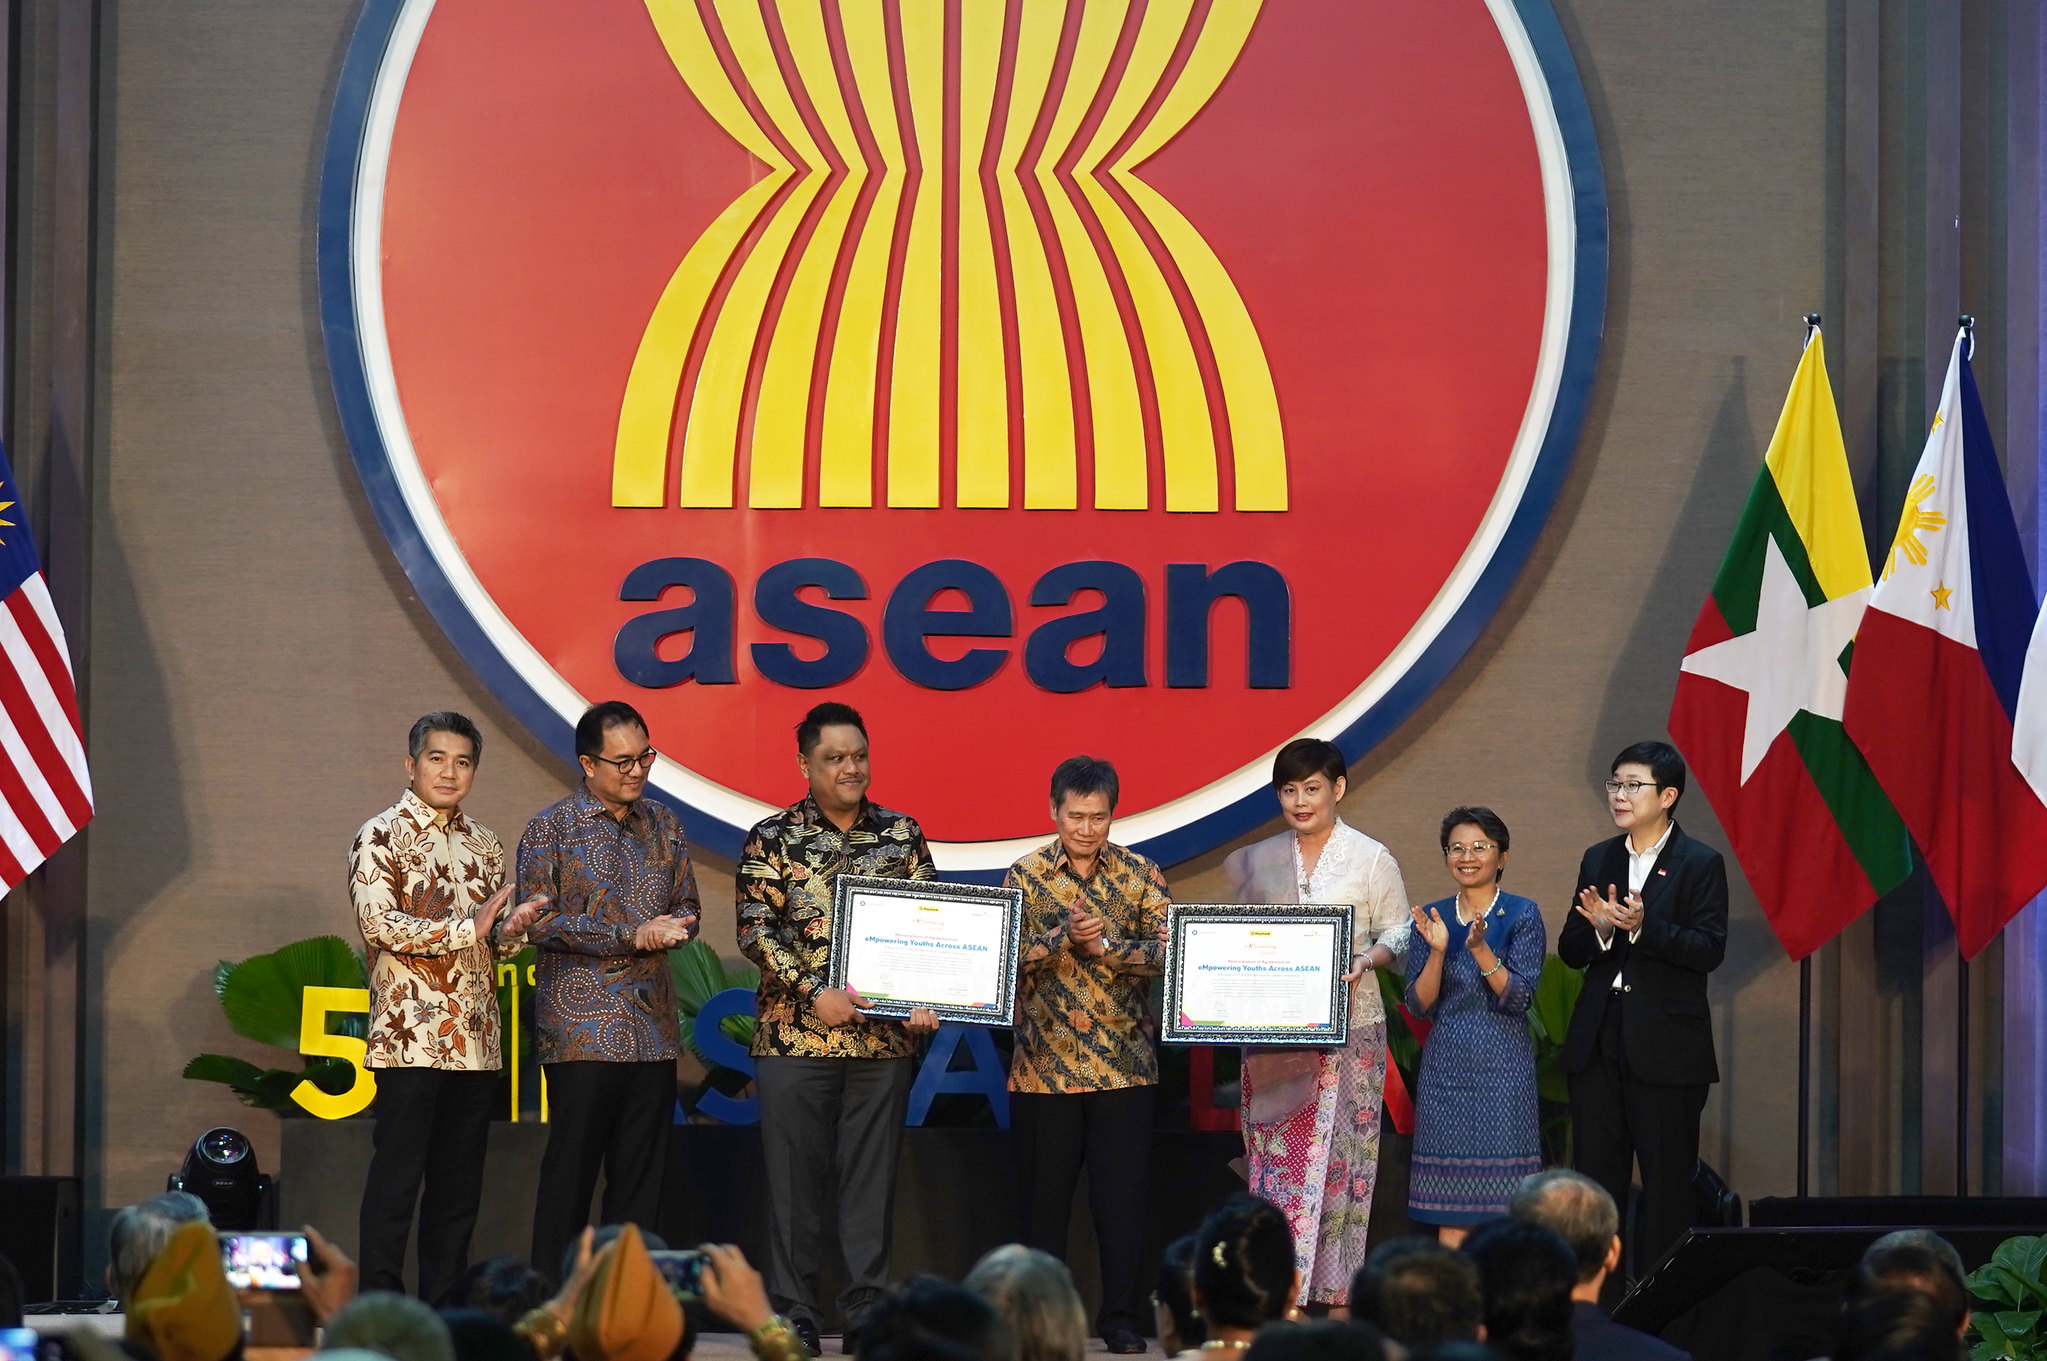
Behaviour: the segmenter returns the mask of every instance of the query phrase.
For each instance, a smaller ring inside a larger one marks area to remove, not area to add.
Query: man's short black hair
[[[849,1339],[849,1350],[863,1356],[916,1356],[947,1343],[985,1361],[1010,1361],[1014,1351],[1008,1329],[998,1311],[986,1299],[962,1286],[925,1274],[911,1277],[893,1286],[877,1301]]]
[[[1110,761],[1082,754],[1070,757],[1060,763],[1051,776],[1050,797],[1054,811],[1058,810],[1069,795],[1086,796],[1099,793],[1106,794],[1111,812],[1117,805],[1120,789],[1117,773]]]
[[[553,1293],[553,1288],[545,1275],[531,1267],[518,1255],[506,1254],[475,1263],[468,1268],[457,1296],[462,1308],[489,1311],[508,1324],[515,1324],[533,1309],[545,1303]]]
[[[594,758],[602,754],[608,732],[616,727],[635,727],[644,733],[650,732],[647,723],[637,710],[623,700],[608,700],[592,706],[579,718],[575,732],[575,755]]]
[[[1677,790],[1680,802],[1686,787],[1687,774],[1685,762],[1677,750],[1668,743],[1660,741],[1643,741],[1630,745],[1615,756],[1610,766],[1610,774],[1624,764],[1638,764],[1648,767],[1657,786]]]
[[[1573,1352],[1573,1293],[1578,1281],[1576,1256],[1561,1236],[1547,1227],[1504,1217],[1479,1224],[1464,1241],[1460,1249],[1478,1267],[1487,1343],[1507,1361],[1568,1361]]]
[[[1330,1319],[1319,1319],[1286,1326],[1269,1326],[1261,1330],[1245,1354],[1245,1361],[1383,1361],[1385,1354],[1384,1340],[1377,1328],[1367,1322]]]
[[[1272,777],[1273,788],[1278,789],[1288,784],[1303,781],[1320,774],[1333,786],[1337,780],[1345,777],[1347,768],[1342,752],[1334,743],[1314,738],[1297,738],[1284,745],[1275,756]]]
[[[859,730],[863,738],[868,736],[862,715],[849,705],[834,701],[827,701],[814,706],[796,726],[795,733],[799,754],[806,757],[817,747],[824,727],[846,725]]]
[[[1190,1232],[1168,1243],[1162,1254],[1155,1293],[1158,1301],[1172,1317],[1175,1331],[1186,1348],[1199,1347],[1207,1338],[1206,1325],[1193,1302],[1191,1290],[1194,1259],[1199,1246],[1198,1236]]]
[[[1875,1240],[1864,1252],[1847,1286],[1849,1304],[1893,1289],[1912,1291],[1930,1298],[1945,1317],[1951,1319],[1950,1331],[1958,1331],[1969,1309],[1970,1298],[1961,1257],[1951,1243],[1927,1229],[1894,1231]]]
[[[1966,1353],[1957,1332],[1960,1322],[1935,1300],[1917,1289],[1881,1289],[1851,1303],[1843,1316],[1833,1356],[1838,1361],[1960,1361]]]
[[[437,731],[468,738],[472,745],[471,762],[479,765],[483,741],[481,733],[474,721],[459,712],[444,710],[430,712],[417,719],[411,728],[408,740],[408,755],[416,761],[425,751],[429,735]]]
[[[1472,1262],[1436,1240],[1411,1237],[1391,1240],[1376,1246],[1352,1279],[1351,1317],[1374,1324],[1383,1334],[1413,1351],[1446,1342],[1476,1340],[1484,1314],[1478,1271]]]

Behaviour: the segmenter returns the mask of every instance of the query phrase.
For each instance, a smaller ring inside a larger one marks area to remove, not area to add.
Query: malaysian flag
[[[64,636],[45,583],[8,460],[0,448],[0,612],[0,887],[11,890],[86,823],[93,807],[74,680]]]

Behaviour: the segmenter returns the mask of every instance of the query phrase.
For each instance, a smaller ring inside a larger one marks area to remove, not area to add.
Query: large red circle
[[[792,557],[837,557],[862,573],[871,599],[839,606],[865,621],[875,646],[862,672],[830,693],[864,710],[875,748],[876,798],[917,813],[934,839],[970,841],[1034,835],[1045,826],[1044,780],[1056,759],[1082,750],[1114,758],[1123,777],[1125,815],[1191,794],[1311,726],[1359,686],[1412,628],[1466,550],[1499,486],[1531,395],[1544,313],[1547,251],[1542,187],[1527,103],[1500,33],[1482,0],[1291,0],[1266,6],[1228,80],[1189,128],[1139,171],[1200,230],[1232,274],[1263,339],[1285,420],[1292,508],[1284,513],[845,509],[616,509],[609,503],[612,453],[624,383],[652,305],[689,244],[763,170],[702,112],[669,60],[641,3],[492,0],[435,7],[405,83],[390,153],[382,233],[384,310],[403,416],[442,515],[471,567],[512,624],[586,698],[627,697],[649,715],[660,748],[708,780],[773,805],[797,794],[790,727],[820,693],[779,688],[752,670],[749,643],[788,640],[751,617],[750,586],[765,568]],[[886,595],[912,567],[947,556],[985,563],[1006,582],[1018,616],[1011,658],[989,683],[957,693],[916,688],[891,667],[879,635]],[[1147,687],[1049,694],[1024,675],[1022,638],[1053,610],[1028,607],[1029,586],[1051,566],[1092,557],[1126,562],[1148,583]],[[717,560],[739,583],[738,684],[642,691],[619,678],[611,648],[620,624],[651,607],[617,600],[628,570],[665,555]],[[1164,564],[1269,561],[1288,581],[1293,600],[1292,686],[1249,690],[1238,614],[1221,608],[1208,688],[1164,688]]]

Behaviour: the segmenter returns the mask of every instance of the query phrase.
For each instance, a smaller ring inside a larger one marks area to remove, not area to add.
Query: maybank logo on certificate
[[[871,1002],[913,1000],[919,1005],[945,1005],[995,1011],[1000,1009],[1002,955],[999,937],[1003,924],[1002,910],[984,903],[908,897],[894,894],[854,893],[850,919],[858,924],[848,957],[846,984]]]
[[[1200,922],[1187,925],[1182,956],[1185,981],[1180,990],[1180,1026],[1316,1030],[1331,1027],[1334,990],[1330,987],[1335,925],[1323,922],[1248,925],[1226,922]]]

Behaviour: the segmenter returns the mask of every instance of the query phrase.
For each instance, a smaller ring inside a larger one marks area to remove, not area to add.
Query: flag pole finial
[[[1817,312],[1811,312],[1804,315],[1804,321],[1806,328],[1804,343],[1809,348],[1813,335],[1821,328],[1821,314]]]
[[[1974,343],[1973,329],[1976,319],[1973,314],[1963,314],[1958,317],[1958,326],[1967,339],[1965,358],[1973,359]]]

